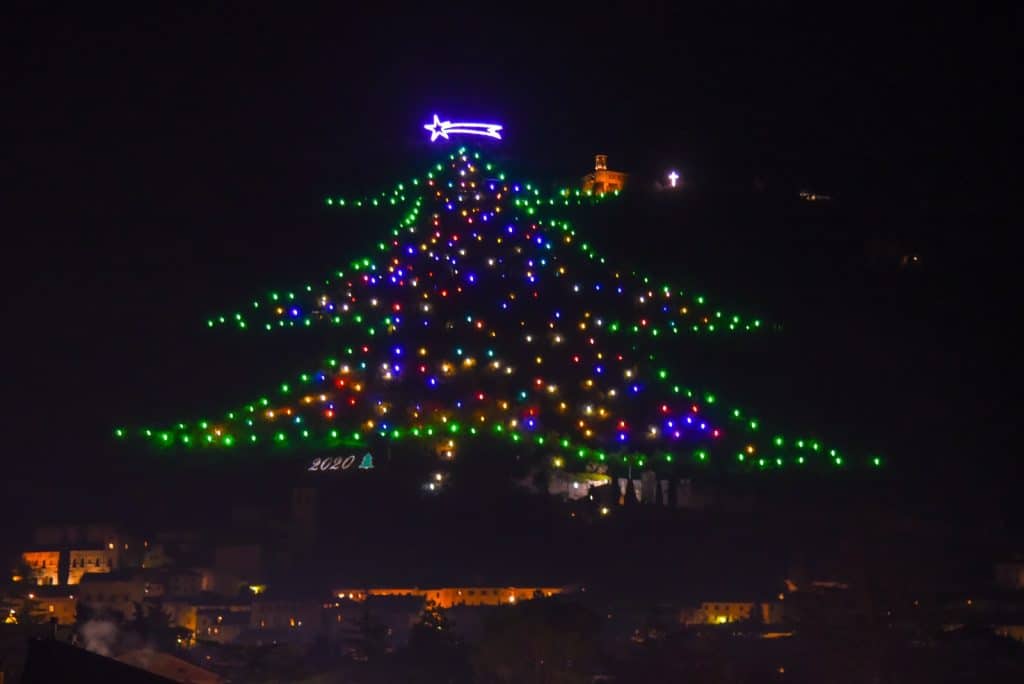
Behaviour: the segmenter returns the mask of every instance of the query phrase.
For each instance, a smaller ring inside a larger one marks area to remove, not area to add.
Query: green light
[[[125,430],[121,428],[116,428],[118,429],[115,429],[114,433],[117,438],[123,438],[125,435]]]
[[[773,439],[773,443],[778,447],[782,447],[784,444],[784,440],[782,436],[777,436]]]
[[[284,383],[280,386],[280,391],[283,393],[288,393],[290,389],[288,384]]]
[[[275,434],[275,440],[278,442],[284,442],[286,439],[285,433],[279,432]]]
[[[872,460],[873,465],[877,467],[881,466],[881,458],[879,457],[874,457]]]

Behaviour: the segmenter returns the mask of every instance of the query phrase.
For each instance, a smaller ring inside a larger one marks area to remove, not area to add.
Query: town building
[[[107,547],[84,549],[73,549],[69,551],[69,566],[67,580],[67,585],[78,585],[86,574],[103,574],[112,572],[119,568],[119,554],[115,544],[111,542]]]
[[[728,624],[742,622],[757,622],[768,625],[781,623],[783,619],[783,607],[781,602],[742,602],[729,601],[725,602],[702,602],[696,610],[684,610],[681,621],[688,625],[703,625]]]
[[[30,573],[30,577],[12,576],[13,581],[26,581],[32,584],[42,586],[60,585],[59,567],[61,554],[59,550],[42,550],[40,551],[26,551],[21,554],[22,560]]]
[[[100,574],[88,573],[83,576],[78,589],[79,600],[96,612],[107,613],[118,613],[130,620],[135,614],[136,605],[141,605],[146,596],[146,582],[141,576],[109,572]]]
[[[69,594],[64,590],[55,588],[46,588],[34,593],[35,609],[35,618],[48,621],[55,619],[58,625],[70,625],[75,623],[77,608],[77,596]]]
[[[618,192],[624,189],[628,175],[622,172],[612,171],[607,168],[607,155],[597,154],[595,158],[595,168],[593,172],[584,176],[582,180],[582,188],[584,192],[600,195],[610,192]]]
[[[406,587],[389,587],[385,588],[352,588],[336,589],[333,593],[337,598],[364,602],[368,597],[393,596],[410,596],[421,597],[426,601],[430,601],[440,608],[450,608],[454,606],[491,606],[515,604],[520,601],[554,596],[563,592],[562,587],[454,587],[432,588]]]

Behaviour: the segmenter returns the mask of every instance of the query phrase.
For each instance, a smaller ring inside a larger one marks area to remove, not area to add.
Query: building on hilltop
[[[434,603],[439,608],[445,609],[457,606],[511,605],[520,601],[554,596],[563,592],[561,587],[475,587],[464,587],[421,588],[417,587],[356,588],[335,589],[333,593],[337,598],[364,602],[369,596],[415,596]]]
[[[582,190],[586,192],[600,195],[610,192],[616,192],[624,189],[627,177],[627,173],[608,170],[607,165],[607,155],[597,154],[595,158],[595,168],[593,172],[584,176],[582,180]]]
[[[783,620],[783,604],[777,601],[767,602],[747,602],[725,601],[723,602],[702,602],[699,607],[694,610],[685,610],[681,616],[681,622],[688,625],[702,625],[727,624],[753,621],[768,625],[780,624]]]

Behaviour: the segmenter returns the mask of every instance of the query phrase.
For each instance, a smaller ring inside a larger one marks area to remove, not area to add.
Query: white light
[[[490,137],[500,140],[503,126],[497,124],[462,122],[440,121],[438,115],[434,114],[432,123],[424,125],[425,129],[431,132],[431,143],[439,137],[449,140],[449,134],[466,134]]]
[[[674,170],[669,172],[668,176],[670,187],[677,187],[677,182],[679,178],[679,174]]]

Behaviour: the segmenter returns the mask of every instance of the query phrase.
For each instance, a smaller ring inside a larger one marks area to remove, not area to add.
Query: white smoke
[[[103,620],[91,620],[82,625],[79,631],[86,650],[108,657],[112,656],[112,649],[117,640],[118,628],[114,622]]]

